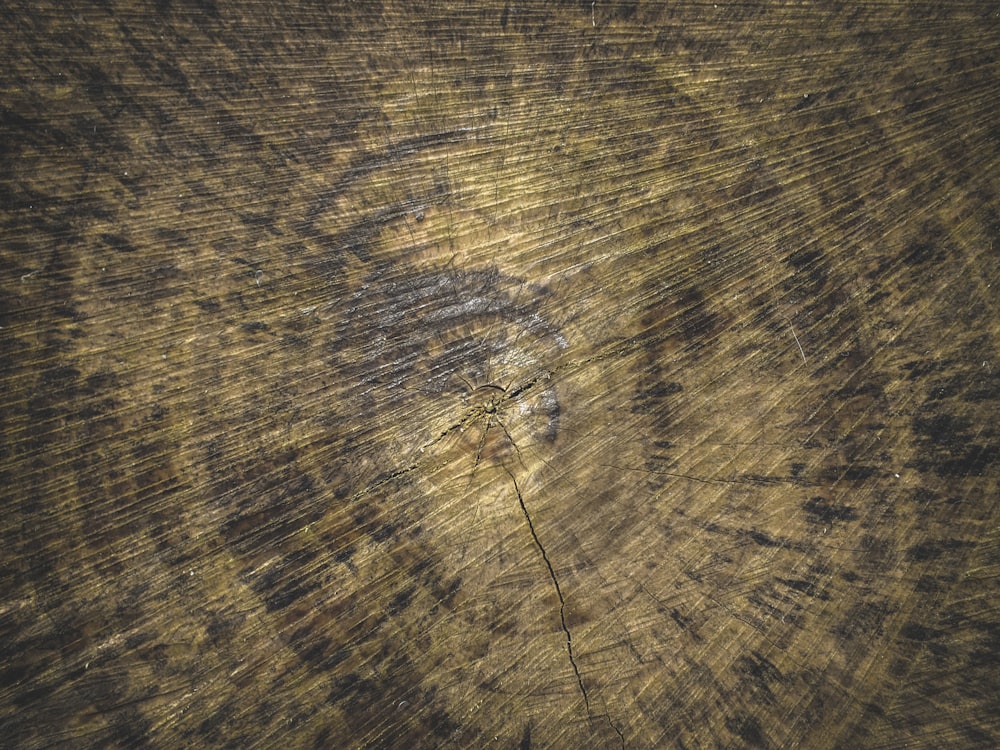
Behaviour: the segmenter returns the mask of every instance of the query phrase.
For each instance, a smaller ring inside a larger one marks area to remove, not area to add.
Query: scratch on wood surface
[[[798,338],[792,325],[790,320],[786,319],[793,336],[794,340],[797,345],[801,355],[803,363],[806,363],[806,356],[804,352],[803,348]]]

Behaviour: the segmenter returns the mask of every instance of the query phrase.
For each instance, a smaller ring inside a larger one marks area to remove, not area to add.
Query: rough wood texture
[[[2,484],[0,745],[92,747],[988,747],[1000,742],[999,436],[1000,21],[992,3],[517,3],[191,4],[8,5],[3,12],[0,129]]]

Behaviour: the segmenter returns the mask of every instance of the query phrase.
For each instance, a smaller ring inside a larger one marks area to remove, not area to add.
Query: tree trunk
[[[0,734],[11,747],[803,747],[986,747],[1000,742],[999,269],[1000,25],[989,3],[513,3],[200,4],[169,1],[76,8],[27,2],[5,11],[2,87],[2,526]]]

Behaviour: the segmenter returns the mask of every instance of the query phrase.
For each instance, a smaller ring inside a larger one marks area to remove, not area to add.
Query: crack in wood
[[[585,708],[588,718],[595,718],[591,708],[590,698],[583,681],[581,673],[573,653],[571,632],[566,622],[565,613],[565,601],[553,566],[538,536],[514,474],[505,465],[505,469],[513,484],[520,508],[523,514],[534,542],[539,551],[548,571],[560,604],[559,611],[560,623],[565,636],[568,657],[584,701]],[[608,713],[598,714],[596,718],[604,718],[616,733],[620,739],[623,749],[625,746],[624,735],[618,726],[613,722]]]

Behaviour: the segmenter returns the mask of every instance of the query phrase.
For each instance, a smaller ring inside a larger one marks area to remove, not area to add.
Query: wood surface
[[[0,746],[11,747],[983,748],[1000,743],[1000,442],[998,436],[1000,301],[1000,17],[987,2],[527,2],[193,3],[6,3],[0,35],[0,423]]]

